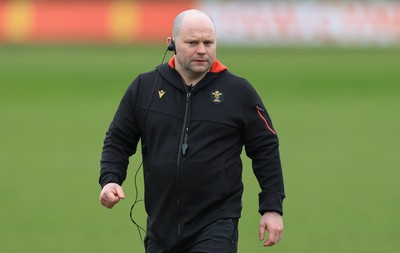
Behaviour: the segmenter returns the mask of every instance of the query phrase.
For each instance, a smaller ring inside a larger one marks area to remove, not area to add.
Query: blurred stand
[[[41,43],[94,43],[117,44],[142,43],[161,43],[170,35],[173,19],[182,9],[197,8],[203,10],[213,17],[218,29],[219,43],[224,45],[259,46],[332,45],[347,46],[391,46],[400,44],[400,2],[391,0],[369,1],[308,1],[304,0],[294,1],[264,1],[192,0],[186,1],[172,0],[166,1],[134,0],[0,0],[0,44]]]

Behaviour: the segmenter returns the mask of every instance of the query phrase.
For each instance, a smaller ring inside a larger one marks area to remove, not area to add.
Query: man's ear
[[[175,56],[176,54],[176,50],[175,43],[173,39],[174,38],[168,37],[167,40],[168,45],[167,46],[167,50],[170,51],[174,52]]]

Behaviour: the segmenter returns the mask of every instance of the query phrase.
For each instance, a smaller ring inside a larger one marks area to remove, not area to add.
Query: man
[[[176,53],[168,63],[158,66],[156,70],[138,76],[129,87],[122,100],[106,135],[101,162],[100,184],[103,188],[100,194],[101,204],[110,209],[125,196],[121,186],[125,179],[129,157],[136,152],[137,143],[141,138],[145,188],[145,206],[148,217],[145,244],[146,252],[237,252],[237,243],[238,237],[237,226],[241,211],[241,198],[243,193],[241,152],[244,145],[248,157],[252,159],[253,169],[262,190],[259,195],[259,211],[262,216],[259,225],[260,241],[269,232],[263,246],[272,246],[280,240],[283,231],[282,212],[282,203],[285,196],[278,146],[278,138],[263,104],[253,87],[244,79],[231,74],[225,66],[216,59],[216,31],[214,23],[209,16],[199,10],[189,10],[181,13],[175,19],[172,38],[168,38],[169,48]]]

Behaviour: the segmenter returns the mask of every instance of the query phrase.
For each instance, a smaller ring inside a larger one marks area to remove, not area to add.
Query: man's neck
[[[208,72],[200,74],[195,74],[191,75],[177,68],[177,72],[181,75],[182,78],[185,83],[185,84],[194,86],[195,85],[204,78],[207,73]]]
[[[186,85],[194,86],[195,85],[201,80],[202,80],[205,75],[202,76],[198,78],[186,78],[182,76],[183,79]]]

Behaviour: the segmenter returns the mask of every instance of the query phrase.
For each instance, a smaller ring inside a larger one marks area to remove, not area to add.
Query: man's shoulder
[[[140,73],[138,77],[143,78],[153,78],[157,75],[158,71],[157,69],[152,69],[154,70],[150,70],[146,72]]]
[[[253,85],[245,78],[235,74],[227,70],[220,74],[222,74],[221,78],[219,80],[220,83],[223,83],[226,88],[232,91],[235,91],[242,95],[246,94],[250,96],[251,97],[257,96],[257,92]]]
[[[250,84],[248,80],[247,79],[236,74],[228,70],[227,70],[221,73],[221,80],[227,84],[227,85],[241,87],[246,86]]]

